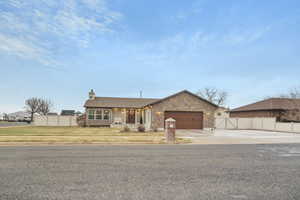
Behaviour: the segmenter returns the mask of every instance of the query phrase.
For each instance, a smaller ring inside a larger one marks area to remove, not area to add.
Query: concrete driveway
[[[255,130],[216,130],[212,132],[208,131],[198,130],[176,130],[177,137],[191,139],[192,143],[199,144],[270,144],[275,143],[273,144],[280,143],[300,143],[300,134],[291,133],[275,132]]]

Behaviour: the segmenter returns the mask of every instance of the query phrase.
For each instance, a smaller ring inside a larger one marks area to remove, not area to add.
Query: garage
[[[172,118],[176,120],[176,128],[179,129],[203,129],[203,112],[193,112],[175,111],[166,111],[165,114],[165,120],[169,118]]]

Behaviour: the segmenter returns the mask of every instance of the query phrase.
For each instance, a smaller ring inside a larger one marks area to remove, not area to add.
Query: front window
[[[109,120],[110,118],[110,111],[108,110],[103,110],[103,120]]]
[[[102,110],[97,110],[96,113],[96,120],[102,120]]]
[[[90,120],[94,120],[94,119],[95,115],[94,117],[95,113],[95,110],[89,110],[88,113],[88,119]]]
[[[107,109],[97,109],[93,110],[88,110],[88,119],[91,120],[110,120],[111,118],[111,110]]]

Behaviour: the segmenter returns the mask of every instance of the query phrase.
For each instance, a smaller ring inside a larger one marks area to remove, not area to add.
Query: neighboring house
[[[230,117],[235,118],[264,118],[273,117],[277,119],[277,121],[296,122],[300,122],[300,99],[278,98],[272,98],[265,100],[237,108],[230,111]]]
[[[62,116],[75,116],[75,110],[62,110],[61,113]]]
[[[57,116],[59,114],[54,112],[50,112],[46,115],[49,116]]]
[[[82,116],[80,115],[84,114],[79,111],[77,111],[76,113],[75,111],[75,116]]]
[[[17,112],[8,114],[8,120],[11,121],[30,121],[31,117],[30,113],[23,111],[19,111]]]
[[[215,114],[215,118],[229,118],[229,109],[224,107],[220,107],[216,110]]]
[[[174,118],[176,121],[176,125],[178,129],[193,129],[214,128],[214,121],[215,111],[217,110],[218,106],[186,90],[180,92],[162,99],[138,98],[99,97],[96,96],[93,90],[89,94],[89,100],[86,101],[84,106],[86,110],[86,126],[108,126],[112,127],[117,126],[127,126],[131,128],[136,128],[141,124],[145,126],[147,130],[152,129],[157,129],[159,130],[164,129],[164,123],[167,118]]]

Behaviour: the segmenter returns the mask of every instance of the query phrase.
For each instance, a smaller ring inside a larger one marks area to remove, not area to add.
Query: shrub
[[[81,127],[86,127],[86,114],[83,114],[77,117],[77,124]]]
[[[138,132],[145,132],[145,127],[142,125],[141,124],[138,128]]]
[[[120,131],[123,132],[130,132],[130,128],[128,126],[124,126],[122,130]]]

